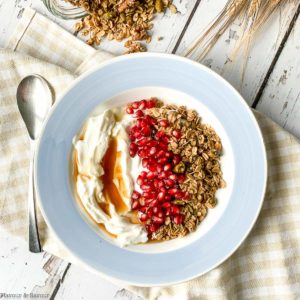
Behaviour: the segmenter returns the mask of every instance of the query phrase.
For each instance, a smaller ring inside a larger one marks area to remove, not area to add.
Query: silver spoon
[[[27,128],[30,138],[31,155],[29,173],[28,207],[29,211],[29,251],[36,253],[41,252],[41,249],[38,232],[35,205],[36,200],[34,180],[33,171],[34,173],[34,157],[37,139],[39,138],[40,132],[44,121],[52,105],[52,94],[49,86],[45,79],[38,75],[31,75],[24,78],[20,83],[17,89],[17,103],[19,110]]]

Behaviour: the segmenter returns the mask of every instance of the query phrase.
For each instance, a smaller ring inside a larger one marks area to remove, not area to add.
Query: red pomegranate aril
[[[154,136],[158,139],[159,139],[166,135],[167,134],[163,131],[157,131],[156,135]]]
[[[159,227],[157,224],[151,224],[146,226],[147,232],[151,234],[152,233],[156,231]]]
[[[158,173],[161,173],[163,170],[163,166],[159,164],[157,164],[156,169]]]
[[[132,209],[135,210],[139,208],[140,206],[140,204],[138,200],[134,200],[132,203]]]
[[[172,169],[172,165],[169,163],[165,165],[164,166],[164,171],[168,171]]]
[[[141,207],[139,209],[140,212],[145,213],[147,212],[148,208],[145,206]]]
[[[157,166],[154,164],[149,164],[148,167],[149,171],[154,172],[158,171],[157,170]]]
[[[176,215],[173,217],[173,223],[178,224],[176,225],[182,224],[183,220],[183,216],[180,214]]]
[[[179,190],[176,188],[171,188],[173,189],[169,189],[168,192],[170,195],[175,196],[175,195]]]
[[[169,142],[169,137],[167,136],[163,136],[165,137],[162,137],[161,141],[166,144],[170,143]]]
[[[142,171],[139,176],[144,179],[147,177],[147,172],[146,171]]]
[[[153,147],[157,146],[157,141],[155,140],[149,140],[147,144],[148,147]]]
[[[173,180],[168,178],[168,179],[165,180],[165,182],[168,187],[172,187],[176,184],[174,180],[173,182]]]
[[[146,199],[152,199],[153,200],[156,195],[156,194],[152,192],[144,191],[143,193],[143,197]]]
[[[131,142],[129,147],[131,150],[135,150],[139,148],[138,147],[137,144],[136,144],[132,142]]]
[[[135,113],[135,117],[138,118],[140,118],[144,116],[144,114],[142,110],[137,110]]]
[[[159,150],[156,156],[158,158],[164,157],[166,153],[164,150]]]
[[[153,207],[153,213],[156,215],[160,214],[162,211],[160,207],[156,206],[157,207]]]
[[[142,149],[137,152],[137,153],[139,157],[144,158],[148,157],[149,153],[147,150],[143,149]]]
[[[174,165],[176,165],[180,163],[181,161],[181,157],[178,155],[174,155],[173,160],[172,161]]]
[[[166,153],[165,151],[165,157],[170,158],[174,157],[173,156],[173,153],[171,151],[167,151]]]
[[[154,207],[158,205],[158,201],[159,200],[155,199],[149,203],[149,207]]]
[[[159,201],[164,201],[165,199],[166,194],[165,191],[162,191],[158,193],[157,198]]]
[[[166,152],[168,149],[168,144],[166,143],[160,142],[159,145],[160,148]]]
[[[147,107],[147,101],[145,100],[141,100],[140,102],[139,109],[143,110],[144,109]]]
[[[174,215],[181,213],[180,212],[180,208],[178,206],[174,205],[172,205],[171,208],[171,214]]]
[[[159,121],[159,125],[165,128],[167,128],[169,125],[168,121],[165,119],[163,119]]]
[[[133,133],[133,137],[136,139],[138,139],[142,137],[142,136],[141,132],[136,131],[136,132]]]
[[[176,129],[175,128],[172,132],[172,136],[173,136],[177,139],[179,139],[181,136],[181,131]]]
[[[138,176],[136,181],[139,186],[143,185],[145,181],[145,179],[141,176],[140,175]]]
[[[157,214],[158,217],[163,218],[166,216],[164,214],[163,211],[160,210]]]
[[[157,216],[153,216],[152,219],[153,223],[156,224],[163,224],[164,223],[164,219]]]
[[[174,180],[172,181],[177,181],[178,177],[176,174],[171,174],[169,177],[169,179]]]
[[[141,187],[142,190],[145,191],[150,191],[151,190],[151,186],[146,184],[142,184]]]
[[[185,180],[185,176],[186,175],[180,174],[175,176],[177,176],[178,183],[183,183]]]
[[[147,214],[144,214],[144,213],[140,215],[140,220],[141,222],[145,222],[149,219],[148,218]]]
[[[141,138],[138,142],[137,140],[137,145],[140,146],[145,146],[148,142],[148,138],[142,137],[144,138]]]
[[[138,108],[140,104],[140,101],[136,101],[132,103],[132,107],[135,109],[139,109]]]
[[[127,114],[133,114],[134,113],[134,109],[130,106],[129,105],[126,109]]]
[[[138,200],[140,198],[141,194],[138,192],[137,191],[133,191],[131,198],[134,200]]]
[[[150,121],[151,125],[155,126],[153,125],[157,125],[157,120],[155,118],[151,117],[150,116],[149,123]]]
[[[157,153],[157,148],[155,147],[151,147],[149,151],[149,155],[151,156],[155,155],[156,151]]]
[[[147,179],[151,180],[155,178],[157,175],[155,172],[149,171],[147,174]]]
[[[157,160],[158,163],[163,165],[167,163],[168,159],[166,157],[162,157]]]
[[[165,216],[169,216],[170,214],[171,207],[167,207],[165,210]]]
[[[135,157],[135,156],[137,152],[137,150],[130,149],[129,152],[129,153],[131,157]]]
[[[148,164],[149,164],[149,160],[147,158],[143,158],[142,160],[142,164],[143,168],[147,168]]]
[[[160,180],[155,178],[153,181],[153,183],[154,187],[158,189],[159,188],[159,184]]]
[[[165,201],[171,201],[172,200],[172,196],[170,195],[166,195],[165,197]]]
[[[147,214],[148,218],[151,218],[153,216],[153,212],[152,209],[148,209]]]
[[[147,108],[152,108],[156,106],[156,100],[155,99],[152,99],[148,100],[146,104]]]
[[[146,126],[141,129],[143,135],[146,136],[150,136],[151,132],[151,130],[150,126]]]
[[[158,177],[160,179],[166,179],[167,177],[167,173],[164,171],[160,173],[159,172]]]
[[[163,208],[167,208],[171,207],[171,203],[169,202],[164,202],[162,205]]]
[[[175,196],[176,198],[180,199],[184,199],[185,195],[185,192],[181,191],[180,191],[176,193]]]

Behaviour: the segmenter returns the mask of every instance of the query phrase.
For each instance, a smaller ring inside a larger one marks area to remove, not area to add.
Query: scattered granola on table
[[[172,4],[172,0],[64,0],[76,6],[81,7],[87,12],[87,16],[75,24],[75,30],[88,38],[86,42],[90,45],[99,45],[103,38],[105,37],[109,40],[123,41],[124,39],[128,39],[128,43],[124,45],[128,49],[127,53],[146,51],[146,47],[140,43],[144,40],[147,44],[151,42],[151,37],[149,32],[153,27],[152,19],[154,18],[155,13],[164,13],[168,8],[173,13],[177,12],[176,6]]]

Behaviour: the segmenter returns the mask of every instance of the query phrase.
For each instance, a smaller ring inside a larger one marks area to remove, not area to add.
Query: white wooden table
[[[228,60],[228,56],[241,35],[241,29],[237,22],[230,27],[215,47],[202,62],[224,77],[239,90],[250,106],[260,111],[300,138],[300,4],[287,6],[271,18],[258,35],[250,54],[248,63],[245,72],[244,80],[242,80],[242,67],[245,57],[238,57],[232,62]],[[141,299],[96,275],[46,253],[36,254],[29,253],[25,242],[10,237],[0,230],[0,293],[15,294],[15,298],[20,299],[17,294],[29,293],[44,294],[46,299],[85,299],[90,300],[99,299],[103,300],[116,299]],[[173,53],[182,55],[190,44],[218,13],[224,5],[227,0],[175,0],[179,13],[175,16],[168,13],[163,17],[159,15],[155,21],[156,25],[153,34],[153,42],[148,46],[148,51]],[[71,32],[74,22],[56,19],[48,13],[40,0],[0,0],[0,48],[5,46],[25,7],[30,6],[52,19]],[[100,49],[105,49],[120,55],[124,50],[120,44],[112,42],[102,44]],[[163,40],[157,41],[157,36],[162,36]]]

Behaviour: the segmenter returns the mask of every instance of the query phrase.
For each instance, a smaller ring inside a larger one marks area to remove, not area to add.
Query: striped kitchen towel
[[[252,298],[293,299],[300,298],[300,142],[269,119],[256,112],[255,113],[264,137],[267,151],[269,170],[267,191],[263,207],[257,222],[251,233],[239,249],[225,262],[205,275],[186,283],[160,288],[126,287],[148,299],[248,299]],[[26,239],[28,226],[26,197],[27,193],[29,146],[26,129],[19,114],[15,97],[17,85],[23,77],[33,73],[41,74],[51,85],[57,98],[75,77],[104,60],[109,59],[112,55],[95,50],[31,9],[26,9],[6,49],[0,49],[0,171],[0,225],[13,235]],[[39,213],[38,215],[39,227],[43,249],[72,262],[78,263],[53,236]]]

